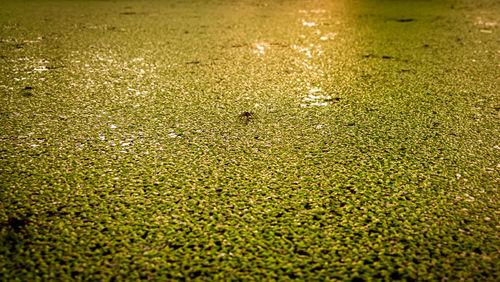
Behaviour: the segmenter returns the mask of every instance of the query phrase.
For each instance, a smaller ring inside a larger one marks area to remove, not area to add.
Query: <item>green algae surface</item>
[[[499,210],[500,152],[499,131],[500,3],[486,0],[424,1],[276,1],[197,1],[0,1],[0,280],[106,280],[110,279],[197,280],[499,280]]]

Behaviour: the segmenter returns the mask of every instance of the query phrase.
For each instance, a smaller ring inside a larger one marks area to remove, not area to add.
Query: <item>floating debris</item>
[[[323,101],[328,102],[332,102],[339,101],[342,99],[338,97],[334,97],[332,98],[328,98]]]
[[[411,22],[416,20],[412,18],[403,18],[401,19],[394,19],[394,21],[402,23]]]
[[[25,97],[32,97],[33,95],[32,91],[30,90],[34,90],[34,88],[30,86],[27,86],[22,89],[23,90],[22,95]]]
[[[380,56],[373,54],[367,54],[362,56],[365,58],[375,58],[390,59],[394,59],[394,57],[392,56],[384,55]]]
[[[61,65],[56,65],[58,66],[47,66],[46,69],[49,70],[53,70],[63,68],[65,67]]]

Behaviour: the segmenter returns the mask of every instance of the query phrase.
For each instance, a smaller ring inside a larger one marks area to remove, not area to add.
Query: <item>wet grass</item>
[[[435,280],[448,279],[499,280],[498,202],[499,159],[498,118],[500,107],[498,81],[499,52],[498,27],[500,6],[494,1],[359,2],[303,1],[221,1],[217,2],[93,1],[5,1],[0,4],[0,271],[1,280],[66,279],[283,279],[314,280],[337,279]]]

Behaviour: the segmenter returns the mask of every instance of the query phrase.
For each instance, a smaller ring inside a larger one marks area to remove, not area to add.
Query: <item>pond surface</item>
[[[1,1],[0,6],[0,276],[6,280],[61,279],[251,279],[346,280],[360,278],[428,280],[449,279],[498,280],[498,188],[500,164],[499,123],[500,3],[486,0],[422,1],[361,0],[352,1],[43,1]]]

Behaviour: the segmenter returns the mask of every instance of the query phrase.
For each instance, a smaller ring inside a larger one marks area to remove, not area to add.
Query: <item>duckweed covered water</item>
[[[338,280],[356,279],[417,280],[499,280],[498,196],[500,161],[499,127],[500,5],[497,1],[340,1],[43,1],[1,1],[0,6],[0,271],[1,280],[135,279]]]

